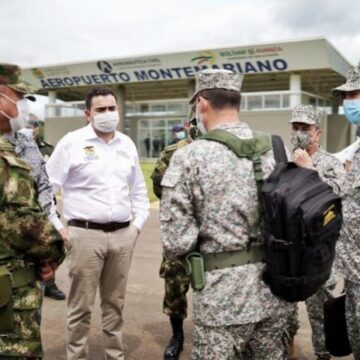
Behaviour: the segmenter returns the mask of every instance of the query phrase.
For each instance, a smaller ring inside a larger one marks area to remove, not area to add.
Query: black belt
[[[105,232],[112,232],[122,228],[128,227],[130,225],[130,221],[124,222],[117,222],[101,223],[97,223],[91,222],[84,220],[79,220],[73,219],[68,221],[68,225],[71,226],[79,227],[87,229],[101,230]]]

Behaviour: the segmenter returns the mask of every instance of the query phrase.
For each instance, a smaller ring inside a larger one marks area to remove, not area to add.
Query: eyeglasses
[[[117,110],[117,106],[106,106],[102,107],[98,107],[93,110],[97,113],[103,113],[107,111],[107,110],[111,112],[115,111]]]

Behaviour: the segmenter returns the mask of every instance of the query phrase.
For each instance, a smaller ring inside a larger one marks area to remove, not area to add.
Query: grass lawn
[[[148,192],[148,194],[150,202],[153,202],[158,200],[158,199],[154,193],[153,191],[152,182],[150,176],[154,168],[156,163],[154,162],[146,161],[144,160],[140,162],[141,167],[145,180]]]

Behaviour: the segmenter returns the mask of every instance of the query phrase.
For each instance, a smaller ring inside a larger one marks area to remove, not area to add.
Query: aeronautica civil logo
[[[31,70],[34,76],[40,79],[40,78],[44,78],[44,75],[41,69],[39,68],[32,68]]]
[[[108,74],[112,73],[112,67],[108,62],[104,61],[98,61],[97,64],[97,68],[98,66],[99,70],[103,71],[103,72]]]
[[[195,62],[199,65],[208,64],[215,64],[216,62],[216,54],[211,51],[203,51],[199,53],[199,56],[194,57],[190,60],[193,62]]]

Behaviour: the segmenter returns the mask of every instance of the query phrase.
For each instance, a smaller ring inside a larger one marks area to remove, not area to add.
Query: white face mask
[[[197,125],[196,125],[199,131],[203,134],[207,133],[208,132],[204,125],[202,118],[197,108],[196,109],[196,117]]]
[[[104,133],[109,133],[114,131],[119,123],[120,119],[118,111],[107,111],[107,112],[99,114],[94,115],[92,123],[96,130],[97,130]]]
[[[30,113],[28,104],[26,99],[25,98],[20,100],[15,101],[6,95],[2,93],[1,94],[1,95],[11,102],[17,106],[18,115],[16,118],[12,118],[8,116],[5,112],[1,111],[2,114],[7,117],[10,121],[10,125],[11,129],[15,132],[18,131],[23,128],[29,119],[29,113]]]

